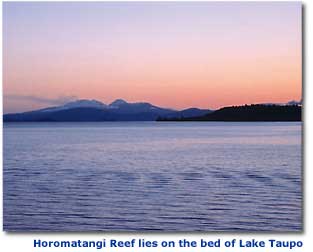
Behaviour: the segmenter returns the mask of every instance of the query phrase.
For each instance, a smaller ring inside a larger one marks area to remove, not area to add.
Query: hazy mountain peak
[[[292,100],[287,103],[289,105],[302,105],[302,98],[300,101]]]
[[[117,99],[110,104],[108,105],[111,107],[118,107],[122,105],[128,104],[125,100],[121,99]]]
[[[294,105],[301,106],[302,104],[302,98],[300,101],[294,100],[289,101],[285,103],[272,103],[274,102],[270,103],[260,103],[260,105],[266,105],[270,106],[274,105],[281,106],[290,105]]]
[[[91,100],[85,99],[81,99],[79,100],[75,100],[77,101],[70,102],[64,105],[64,107],[70,108],[79,107],[97,107],[102,108],[107,106],[103,103],[99,101],[93,99]]]
[[[43,109],[39,111],[46,112],[48,112],[64,110],[75,108],[97,108],[102,109],[107,107],[108,106],[99,101],[92,99],[93,100],[84,99],[80,99],[75,101],[69,102],[67,103],[62,106],[55,107]]]

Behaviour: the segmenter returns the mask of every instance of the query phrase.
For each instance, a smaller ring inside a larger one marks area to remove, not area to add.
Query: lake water
[[[102,123],[4,123],[4,231],[97,231],[102,230],[119,231],[302,231],[302,182],[301,123],[270,123],[178,122],[106,122]]]

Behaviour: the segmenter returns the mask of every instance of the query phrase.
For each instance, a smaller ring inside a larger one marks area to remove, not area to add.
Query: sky
[[[3,75],[4,113],[25,111],[62,104],[77,99],[96,99],[107,104],[119,98],[132,102],[141,101],[149,102],[159,106],[178,109],[193,107],[216,109],[225,106],[269,102],[283,102],[302,99],[302,38],[301,9],[301,2],[130,2],[4,2],[3,7]]]

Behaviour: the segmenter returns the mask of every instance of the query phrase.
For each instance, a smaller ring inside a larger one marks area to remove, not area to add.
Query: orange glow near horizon
[[[43,97],[49,99],[65,96],[73,96],[86,99],[95,99],[108,104],[119,97],[130,102],[146,101],[159,106],[179,109],[194,107],[217,109],[224,106],[271,102],[287,102],[291,100],[300,100],[302,96],[301,4],[297,3],[247,3],[229,4],[206,3],[184,7],[184,4],[169,4],[170,8],[165,8],[166,4],[137,5],[137,8],[124,3],[108,6],[104,3],[100,4],[100,11],[90,3],[90,9],[94,11],[92,21],[81,5],[68,5],[64,3],[38,4],[46,16],[40,24],[40,16],[32,7],[37,4],[6,3],[4,7],[4,76],[3,83],[5,111],[21,111],[46,106],[35,101],[6,98],[6,95]],[[58,17],[60,9],[69,11],[69,17],[64,24],[53,19]],[[22,9],[26,15],[15,17]],[[175,18],[173,20],[171,8],[175,9]],[[138,16],[144,10],[148,13]]]

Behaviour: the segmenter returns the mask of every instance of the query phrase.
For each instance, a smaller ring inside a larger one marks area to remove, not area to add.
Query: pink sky
[[[4,71],[3,87],[4,91],[4,112],[24,111],[54,105],[75,98],[97,99],[107,104],[120,97],[128,101],[145,101],[161,106],[181,109],[189,107],[218,108],[223,106],[267,102],[286,102],[290,100],[300,100],[302,95],[301,20],[301,3],[294,2],[258,3],[128,3],[29,3],[4,3]]]

